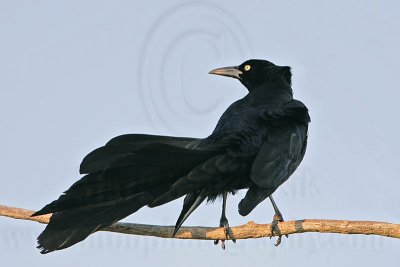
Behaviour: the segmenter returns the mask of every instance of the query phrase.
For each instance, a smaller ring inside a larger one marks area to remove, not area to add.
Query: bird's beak
[[[241,79],[240,75],[242,74],[242,71],[239,70],[237,66],[232,66],[230,67],[225,67],[212,70],[208,73],[211,74],[220,75],[234,78]]]

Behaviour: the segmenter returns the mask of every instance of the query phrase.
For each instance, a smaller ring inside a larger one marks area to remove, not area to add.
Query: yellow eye
[[[249,65],[245,65],[244,68],[245,71],[249,71],[251,68],[251,66]]]

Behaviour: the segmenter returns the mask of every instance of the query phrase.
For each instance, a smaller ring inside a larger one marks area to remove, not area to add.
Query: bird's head
[[[286,66],[278,66],[268,61],[264,60],[255,59],[251,59],[246,61],[238,66],[226,67],[215,69],[209,72],[209,74],[221,75],[238,79],[249,91],[256,88],[261,86],[264,84],[279,81],[286,83],[290,88],[291,84],[291,72],[290,67]]]

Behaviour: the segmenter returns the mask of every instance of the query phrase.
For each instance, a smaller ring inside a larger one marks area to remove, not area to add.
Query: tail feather
[[[42,254],[44,254],[69,247],[83,240],[91,234],[104,228],[126,217],[135,212],[148,203],[158,194],[154,191],[151,193],[149,192],[138,194],[114,204],[104,204],[96,206],[86,207],[68,211],[57,212],[52,215],[50,222],[44,231],[38,236],[38,248],[40,249]]]
[[[135,172],[125,179],[120,179],[116,173],[115,180],[104,180],[101,173],[89,174],[76,183],[56,200],[47,205],[43,208],[32,215],[34,216],[61,211],[70,210],[86,206],[91,206],[99,204],[111,204],[120,200],[120,199],[128,197],[141,192],[144,192],[158,186],[161,182],[163,185],[168,186],[173,182],[173,172],[168,173],[160,169],[153,169],[153,172],[146,175],[146,179],[139,178],[135,180]],[[123,168],[127,171],[130,171],[130,168]]]
[[[127,134],[116,137],[112,139],[104,146],[94,150],[84,158],[80,166],[80,173],[83,174],[100,171],[102,170],[117,159],[130,154],[137,152],[148,145],[155,144],[164,144],[176,147],[181,147],[185,148],[192,147],[199,142],[199,139],[191,138],[150,135],[132,134]]]
[[[135,212],[142,207],[150,204],[156,199],[167,192],[176,181],[198,165],[214,155],[215,151],[196,150],[165,144],[149,144],[140,148],[137,152],[121,156],[108,163],[102,170],[89,173],[70,187],[59,199],[49,204],[31,216],[53,213],[48,225],[38,238],[38,243],[42,253],[47,253],[56,250],[63,249],[83,240],[92,233],[100,230],[118,221]],[[198,198],[189,206],[185,207],[180,222],[182,223],[190,214],[204,199]],[[112,142],[119,143],[118,139]]]
[[[195,138],[185,137],[163,136],[157,135],[135,134],[124,134],[126,135],[121,135],[113,138],[109,141],[106,144],[106,146],[116,145],[139,144],[139,146],[143,146],[144,143],[148,144],[151,143],[162,143],[166,144],[175,145],[178,143],[185,142],[190,142],[198,140],[200,139]]]
[[[198,151],[164,145],[155,145],[144,148],[138,153],[126,156],[116,160],[101,172],[92,173],[85,176],[80,180],[75,183],[62,195],[56,200],[49,204],[32,216],[34,216],[71,209],[84,206],[113,201],[118,201],[118,199],[137,193],[152,189],[161,183],[167,186],[171,186],[177,179],[185,174],[201,162],[207,159],[210,155],[210,151]],[[180,197],[178,196],[170,201]]]
[[[190,215],[206,198],[205,196],[200,195],[199,191],[194,193],[190,193],[185,197],[183,207],[175,226],[175,227],[173,234],[173,238],[184,222]]]

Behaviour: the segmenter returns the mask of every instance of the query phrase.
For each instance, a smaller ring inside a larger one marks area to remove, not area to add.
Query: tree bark
[[[277,234],[285,235],[309,232],[327,233],[377,235],[395,238],[400,238],[400,224],[396,224],[383,222],[365,221],[334,220],[312,219],[305,219],[303,220],[280,222],[278,225],[278,230]],[[135,235],[150,236],[165,238],[171,238],[175,226],[163,226],[128,223],[120,222],[101,230],[106,231]],[[174,238],[181,239],[216,240],[223,240],[227,239],[222,228],[194,226],[195,227],[182,227],[178,232]],[[243,239],[269,237],[273,236],[270,229],[270,224],[257,224],[251,221],[246,224],[241,226],[231,227],[233,234],[236,239]],[[42,216],[30,217],[35,211],[0,205],[0,215],[11,218],[34,221],[45,224],[49,222],[51,214]]]

